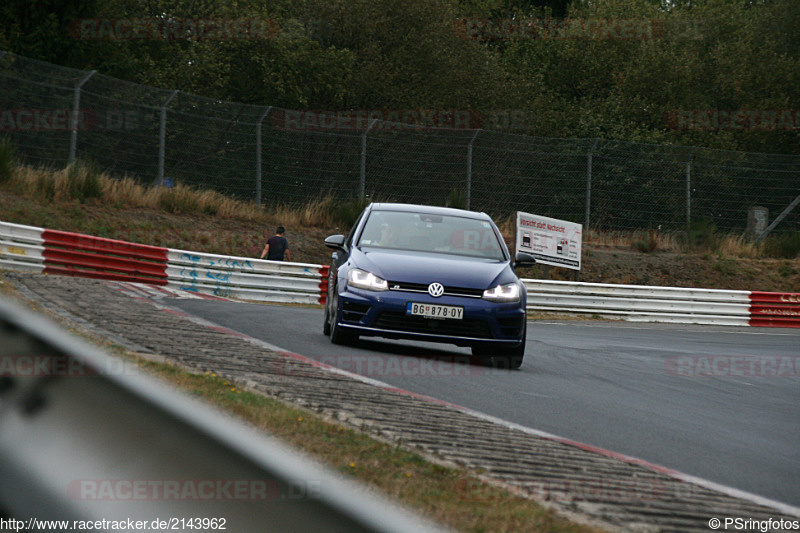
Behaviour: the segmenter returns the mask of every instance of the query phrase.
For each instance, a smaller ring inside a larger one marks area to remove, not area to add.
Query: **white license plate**
[[[463,318],[464,307],[452,306],[407,302],[407,315],[423,316],[432,318],[455,319],[459,320]]]

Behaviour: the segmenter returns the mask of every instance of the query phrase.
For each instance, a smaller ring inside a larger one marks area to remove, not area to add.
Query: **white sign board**
[[[516,251],[527,253],[533,256],[538,263],[579,270],[581,269],[581,259],[582,225],[570,222],[526,213],[517,212]]]

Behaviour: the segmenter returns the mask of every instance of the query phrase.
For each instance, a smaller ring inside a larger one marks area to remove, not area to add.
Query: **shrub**
[[[452,188],[449,197],[445,204],[448,207],[462,209],[466,209],[466,195],[464,191],[456,188]]]
[[[768,257],[791,259],[798,257],[800,254],[800,231],[767,236],[764,242],[764,254]]]
[[[369,203],[369,200],[363,198],[344,202],[335,203],[333,209],[332,216],[335,221],[344,226],[351,227],[356,221],[359,215]]]
[[[14,176],[16,168],[16,151],[8,138],[0,139],[0,183],[5,183],[10,181]]]
[[[658,240],[656,236],[653,232],[648,232],[640,237],[634,239],[632,243],[633,248],[641,252],[646,253],[650,253],[655,251],[658,247]]]
[[[710,219],[702,219],[704,220],[695,221],[691,223],[689,234],[689,245],[700,248],[702,247],[712,249],[715,247],[717,240],[716,230],[717,230],[715,223]]]
[[[67,178],[68,196],[73,199],[83,202],[92,198],[101,198],[103,194],[100,177],[101,172],[98,166],[94,163],[90,161],[84,161],[78,160],[71,164],[67,170]]]

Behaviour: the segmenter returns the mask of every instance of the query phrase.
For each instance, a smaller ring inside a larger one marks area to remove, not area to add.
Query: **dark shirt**
[[[288,243],[287,239],[281,236],[275,235],[266,242],[269,246],[267,257],[268,260],[276,260],[280,261],[284,260],[284,254],[288,247]]]

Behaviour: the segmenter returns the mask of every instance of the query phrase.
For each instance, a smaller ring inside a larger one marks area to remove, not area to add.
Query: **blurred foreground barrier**
[[[253,301],[313,304],[325,304],[328,287],[328,265],[281,262],[170,249],[0,222],[0,268],[35,271],[165,285],[188,291]],[[524,279],[528,294],[528,310],[552,313],[582,314],[633,321],[641,321],[744,326],[800,327],[800,293],[779,293],[571,282]]]
[[[19,521],[17,530],[186,530],[252,532],[288,531],[393,532],[441,531],[438,527],[376,496],[374,491],[338,476],[281,443],[138,372],[134,363],[112,357],[66,334],[63,330],[23,307],[0,298],[0,519]]]

